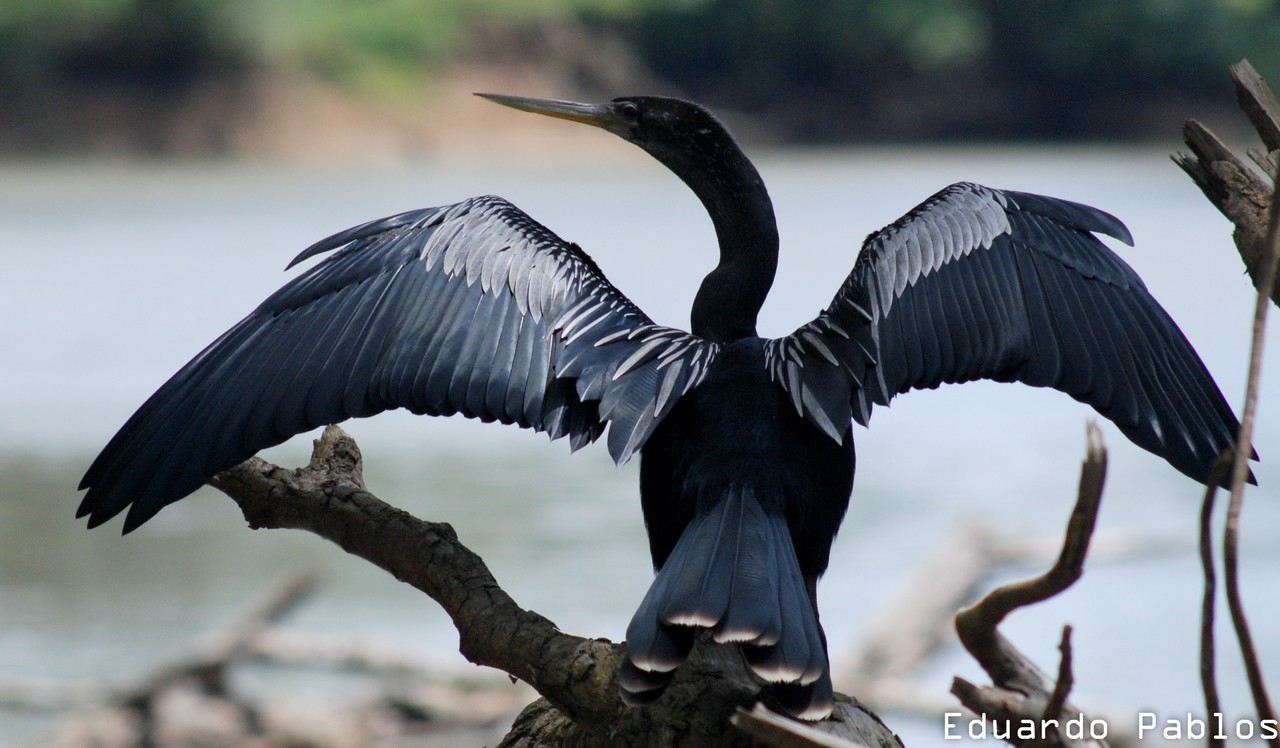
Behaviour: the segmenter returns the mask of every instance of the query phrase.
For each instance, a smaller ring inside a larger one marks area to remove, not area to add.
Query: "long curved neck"
[[[714,224],[720,250],[719,264],[704,279],[694,301],[691,316],[691,331],[700,337],[721,343],[756,335],[757,316],[772,285],[777,265],[779,240],[772,204],[760,174],[731,139],[720,145],[710,162],[684,169],[669,165],[701,199]]]

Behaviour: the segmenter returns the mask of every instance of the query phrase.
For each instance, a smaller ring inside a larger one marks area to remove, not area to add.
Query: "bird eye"
[[[639,109],[637,105],[632,102],[625,101],[618,104],[617,111],[620,116],[630,121],[634,121],[638,120],[639,114]]]

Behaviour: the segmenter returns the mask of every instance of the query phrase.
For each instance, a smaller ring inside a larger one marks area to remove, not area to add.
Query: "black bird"
[[[779,241],[771,201],[759,174],[720,121],[697,104],[670,98],[624,97],[599,105],[486,94],[496,103],[601,127],[637,145],[674,171],[699,196],[715,225],[721,261],[703,281],[692,306],[691,332],[657,325],[607,280],[592,258],[499,197],[481,197],[375,220],[319,241],[291,262],[334,253],[288,283],[181,369],[131,417],[87,471],[79,514],[95,527],[127,508],[125,533],[255,452],[319,426],[400,407],[426,415],[462,415],[541,430],[581,448],[608,431],[607,447],[617,463],[641,453],[641,500],[657,577],[628,627],[628,654],[620,675],[625,700],[637,704],[656,700],[702,629],[717,642],[737,644],[782,708],[809,720],[829,713],[832,692],[815,588],[849,501],[854,465],[851,420],[866,425],[873,407],[909,390],[984,378],[1052,387],[1094,407],[1133,441],[1199,482],[1207,481],[1211,465],[1232,443],[1238,423],[1195,351],[1133,271],[1093,235],[1098,232],[1132,244],[1125,226],[1111,215],[1074,202],[963,183],[942,190],[865,241],[852,270],[824,311],[785,338],[761,339],[755,321],[775,275]]]

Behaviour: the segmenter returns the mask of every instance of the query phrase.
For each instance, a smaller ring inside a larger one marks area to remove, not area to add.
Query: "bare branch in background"
[[[107,684],[0,676],[0,705],[37,709],[66,709],[96,706],[115,706],[128,708],[145,714],[151,712],[153,700],[175,683],[185,679],[197,680],[205,687],[221,690],[226,668],[232,661],[251,655],[264,631],[308,597],[316,585],[318,570],[308,567],[292,571],[266,589],[221,625],[196,639],[186,648],[135,678],[121,684]]]
[[[953,680],[952,692],[970,710],[996,721],[1013,725],[1008,741],[1016,745],[1059,746],[1091,745],[1104,746],[1106,742],[1085,737],[1074,739],[1061,730],[1037,733],[1030,739],[1019,738],[1016,725],[1043,726],[1045,719],[1080,719],[1088,723],[1081,710],[1065,701],[1070,679],[1070,663],[1063,661],[1057,681],[1051,680],[999,633],[997,627],[1009,613],[1021,607],[1041,602],[1065,590],[1080,577],[1098,512],[1106,470],[1106,451],[1096,424],[1090,423],[1087,429],[1087,454],[1082,469],[1077,501],[1072,513],[1058,560],[1049,571],[1039,577],[997,588],[974,606],[962,610],[956,617],[956,628],[962,644],[992,678],[994,686],[980,688],[958,677]],[[1059,706],[1056,715],[1048,712],[1056,702]],[[1064,647],[1063,658],[1069,660],[1069,647]]]
[[[249,653],[256,638],[272,624],[294,608],[310,595],[319,580],[319,571],[310,566],[293,571],[265,590],[219,628],[200,638],[186,651],[154,668],[131,686],[121,690],[111,701],[145,712],[149,711],[152,700],[170,684],[184,677],[194,677],[210,688],[222,691],[226,667],[231,661]]]
[[[1212,519],[1218,485],[1234,460],[1233,451],[1219,458],[1210,473],[1203,501],[1200,522],[1200,553],[1204,578],[1204,590],[1202,604],[1200,655],[1200,674],[1207,715],[1222,714],[1216,681],[1216,660],[1214,635],[1216,591],[1216,574],[1213,554]],[[1207,736],[1207,745],[1211,748],[1221,748],[1225,743],[1224,739],[1217,738],[1215,732]]]
[[[1059,647],[1061,654],[1057,679],[1042,718],[1046,720],[1058,719],[1063,712],[1066,700],[1074,683],[1074,678],[1072,668],[1071,625],[1064,625]]]
[[[940,720],[954,711],[955,701],[923,684],[919,676],[953,643],[955,611],[980,594],[988,580],[1014,568],[1050,565],[1061,553],[1062,537],[1027,537],[1025,533],[997,529],[978,519],[954,524],[950,532],[914,570],[857,635],[855,648],[841,659],[833,655],[834,672],[844,688],[875,709]],[[1181,552],[1184,546],[1180,539],[1131,532],[1096,530],[1090,541],[1091,560],[1140,558]],[[1118,743],[1136,736],[1122,736],[1123,726],[1113,725],[1109,735]],[[1121,709],[1099,710],[1117,714]]]

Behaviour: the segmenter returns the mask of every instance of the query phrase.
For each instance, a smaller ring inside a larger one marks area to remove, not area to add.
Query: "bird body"
[[[830,544],[847,508],[854,467],[851,430],[837,443],[798,414],[787,395],[770,377],[765,363],[763,338],[746,338],[731,343],[720,352],[702,382],[683,398],[652,434],[641,454],[641,499],[646,516],[692,516],[700,507],[696,499],[712,495],[711,487],[752,484],[768,488],[769,496],[793,498],[768,508],[786,515],[801,552],[801,566],[815,576],[826,569]],[[651,553],[656,565],[663,564],[677,538],[650,532]]]
[[[682,399],[655,430],[641,452],[640,493],[657,578],[627,631],[628,655],[621,682],[630,701],[643,704],[655,697],[692,646],[691,626],[709,629],[715,642],[745,644],[750,665],[764,680],[782,683],[802,681],[802,685],[779,695],[790,712],[820,718],[830,709],[831,690],[821,629],[817,625],[816,584],[828,564],[831,544],[847,508],[853,481],[854,457],[851,431],[838,443],[799,415],[782,389],[768,376],[762,338],[737,339],[722,349],[701,383]]]
[[[810,720],[830,712],[832,692],[815,591],[849,501],[854,469],[852,423],[867,424],[873,409],[910,390],[984,378],[1058,389],[1112,419],[1126,436],[1199,482],[1207,481],[1214,461],[1233,445],[1237,421],[1193,348],[1138,278],[1095,234],[1133,243],[1123,224],[1106,213],[1069,201],[963,183],[947,187],[865,241],[851,272],[819,315],[786,337],[758,337],[755,319],[773,281],[778,255],[778,228],[763,180],[720,121],[697,104],[664,97],[623,97],[601,105],[490,95],[497,103],[601,127],[641,147],[679,176],[702,201],[716,230],[721,255],[693,300],[690,332],[656,324],[611,283],[591,257],[501,198],[483,197],[373,220],[313,244],[290,265],[327,253],[195,357],[148,399],[114,436],[85,474],[80,512],[95,527],[127,508],[126,532],[257,451],[319,426],[400,407],[426,415],[461,415],[541,430],[577,449],[603,436],[616,462],[641,454],[641,500],[657,576],[628,628],[628,649],[619,677],[625,700],[642,705],[658,698],[701,630],[719,643],[736,645],[780,708]]]

